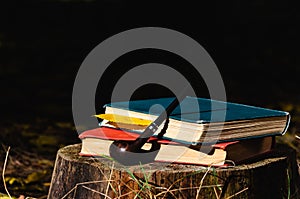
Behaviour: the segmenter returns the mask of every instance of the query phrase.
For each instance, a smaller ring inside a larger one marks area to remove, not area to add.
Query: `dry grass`
[[[2,173],[2,178],[4,187],[7,194],[10,199],[12,198],[7,188],[5,178],[5,172],[7,164],[8,154],[9,156],[10,147],[7,148],[9,149],[7,149],[4,163]]]

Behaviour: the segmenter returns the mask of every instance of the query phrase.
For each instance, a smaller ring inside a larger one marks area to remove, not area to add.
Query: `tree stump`
[[[275,152],[270,154],[264,159],[250,163],[228,168],[215,168],[190,165],[151,163],[151,164],[129,167],[125,167],[111,160],[107,157],[100,158],[82,157],[78,155],[81,148],[81,144],[76,144],[61,148],[58,152],[48,197],[49,199],[66,198],[78,199],[85,198],[138,198],[142,199],[147,198],[252,198],[300,198],[299,188],[300,184],[295,152],[293,149],[281,145],[277,146]]]

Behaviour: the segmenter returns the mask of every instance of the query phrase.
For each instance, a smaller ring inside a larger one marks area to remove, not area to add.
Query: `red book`
[[[275,140],[273,137],[268,137],[252,139],[230,142],[220,143],[212,145],[194,146],[187,146],[177,142],[162,139],[158,139],[155,137],[150,137],[147,143],[142,147],[146,149],[151,147],[151,141],[158,140],[156,141],[162,145],[154,161],[165,162],[169,162],[185,164],[207,165],[218,166],[223,166],[226,162],[230,162],[237,164],[256,157],[260,157],[261,155],[271,151]],[[82,141],[82,146],[80,154],[82,156],[109,156],[109,148],[114,140],[121,140],[134,141],[140,134],[117,129],[104,127],[94,129],[85,131],[78,136]],[[201,151],[210,151],[208,154]]]

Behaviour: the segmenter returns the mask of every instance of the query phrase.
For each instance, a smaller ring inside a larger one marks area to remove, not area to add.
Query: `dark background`
[[[14,3],[0,3],[0,62],[1,92],[1,116],[15,118],[33,117],[38,116],[71,120],[71,96],[73,83],[81,63],[88,53],[103,40],[119,32],[133,28],[147,26],[156,26],[174,29],[191,37],[200,43],[209,53],[217,65],[225,83],[228,99],[233,101],[258,105],[282,100],[295,101],[299,100],[297,85],[297,78],[300,71],[299,62],[299,25],[300,15],[295,1],[257,1],[241,2],[237,1],[219,2],[202,2],[164,1],[164,3],[157,1],[134,1],[108,0],[106,1],[30,1]],[[177,65],[174,57],[163,56],[156,52],[133,55],[115,65],[110,76],[116,77],[115,73],[123,67],[131,67],[144,59],[152,59],[172,65]],[[101,102],[96,101],[99,105],[108,101],[101,96],[97,96]],[[201,85],[196,93],[206,96],[207,92],[203,92]],[[109,92],[111,88],[104,81],[103,85]],[[117,81],[114,77],[112,82]]]
[[[252,1],[165,1],[85,0],[59,0],[31,1],[23,2],[1,1],[0,6],[0,87],[1,91],[0,136],[2,146],[11,146],[15,149],[19,148],[23,150],[50,156],[53,162],[57,149],[63,145],[80,142],[74,129],[72,114],[72,90],[76,74],[83,60],[94,47],[114,34],[133,28],[149,26],[155,26],[173,29],[191,37],[206,49],[218,67],[224,80],[228,101],[279,109],[289,111],[293,117],[289,132],[298,132],[300,120],[299,90],[300,58],[299,54],[300,16],[299,7],[295,1],[256,0]],[[109,102],[112,90],[120,75],[135,66],[149,61],[163,63],[176,68],[191,81],[199,97],[209,97],[203,80],[190,71],[188,63],[174,55],[163,51],[145,50],[126,54],[112,64],[99,84],[96,98],[96,111],[103,112],[102,105]],[[144,86],[134,93],[133,98],[163,97],[173,95],[168,90],[155,86]],[[11,156],[22,162],[16,151]],[[49,182],[52,172],[42,180]],[[42,195],[47,192],[47,188],[43,191],[32,195]],[[23,178],[28,177],[29,173],[24,173]],[[0,153],[1,159],[4,159],[4,153]]]

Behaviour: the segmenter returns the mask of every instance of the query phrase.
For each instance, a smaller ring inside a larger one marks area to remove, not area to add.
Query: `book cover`
[[[286,116],[290,113],[283,111],[275,110],[259,107],[229,102],[226,102],[203,98],[199,98],[187,96],[173,112],[171,113],[170,118],[183,121],[194,123],[208,123],[223,122],[223,116],[225,113],[225,122],[232,121],[261,118]],[[105,108],[109,107],[121,109],[148,114],[158,115],[161,113],[162,109],[155,105],[160,105],[165,108],[175,99],[173,98],[158,98],[156,99],[152,99],[129,101],[119,102],[115,102],[108,104],[104,105]],[[220,118],[216,117],[212,118],[211,116],[213,112],[219,112]],[[195,106],[197,109],[199,104],[199,111],[195,112]],[[151,110],[151,113],[148,111]]]

